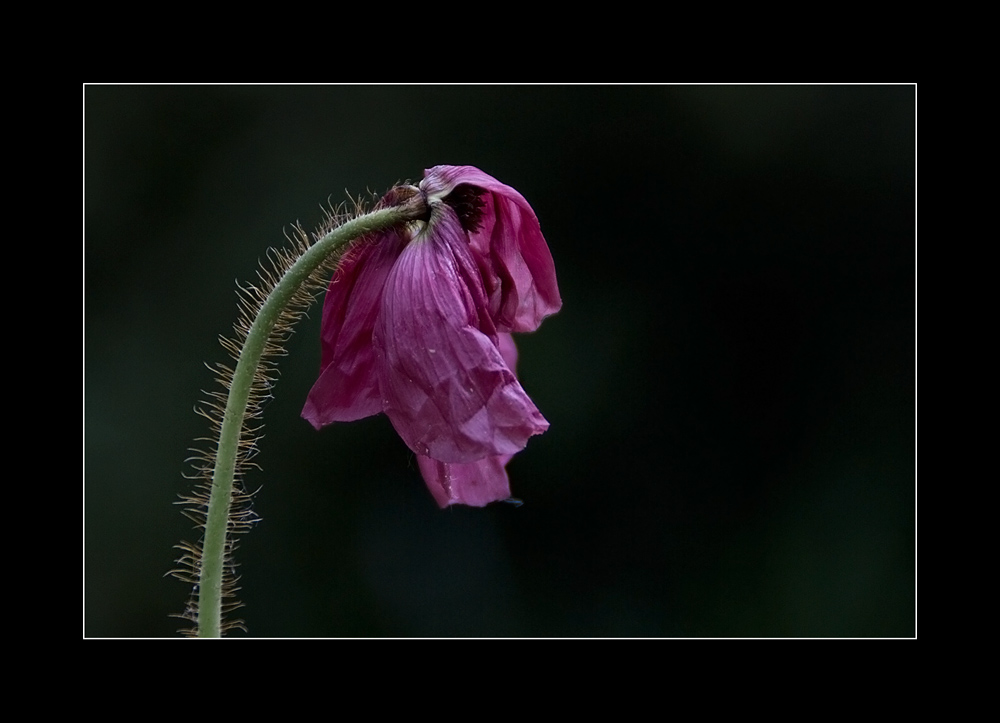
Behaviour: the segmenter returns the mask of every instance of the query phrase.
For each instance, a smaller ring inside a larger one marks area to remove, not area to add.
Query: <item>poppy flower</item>
[[[510,332],[531,331],[561,306],[553,262],[534,212],[521,194],[472,166],[437,166],[426,171],[420,186],[396,188],[383,200],[420,194],[428,210],[423,219],[373,235],[357,244],[342,261],[327,290],[321,327],[321,370],[301,415],[318,429],[335,421],[354,421],[383,411],[417,458],[419,468],[434,498],[443,507],[456,503],[481,506],[510,496],[505,464],[548,424],[515,377],[516,351]]]

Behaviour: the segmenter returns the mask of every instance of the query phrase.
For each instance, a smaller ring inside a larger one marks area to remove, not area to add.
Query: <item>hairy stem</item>
[[[244,420],[256,372],[269,338],[284,309],[310,275],[333,254],[341,253],[351,241],[418,217],[424,210],[415,205],[404,205],[374,211],[347,222],[328,233],[311,246],[295,261],[276,284],[262,305],[248,333],[232,378],[220,431],[205,526],[199,575],[198,637],[220,637],[222,630],[222,607],[225,558],[234,476]]]

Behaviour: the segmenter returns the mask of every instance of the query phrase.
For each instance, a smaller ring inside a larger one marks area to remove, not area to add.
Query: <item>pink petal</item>
[[[460,504],[481,507],[493,502],[510,498],[508,477],[504,468],[506,462],[510,459],[509,455],[490,457],[471,463],[446,463],[418,454],[417,461],[422,475],[430,491],[441,508],[454,504]]]
[[[321,373],[308,396],[301,415],[317,429],[336,421],[352,421],[383,412],[372,344],[372,334],[381,305],[386,279],[405,242],[396,233],[388,232],[358,243],[341,262],[331,281],[324,302],[321,330]]]
[[[492,456],[513,454],[524,447],[531,436],[547,430],[548,424],[522,388],[500,354],[498,337],[488,315],[482,282],[458,218],[449,206],[437,204],[425,230],[404,248],[387,279],[383,305],[373,337],[378,359],[377,367],[384,408],[398,433],[414,452],[443,462],[470,463]]]
[[[498,348],[508,368],[516,375],[516,369],[518,357],[518,351],[511,333],[498,333],[498,341],[499,339]]]
[[[453,504],[461,504],[480,507],[496,501],[506,500],[510,497],[509,480],[505,468],[513,454],[486,458],[472,463],[451,463],[438,461],[422,455],[417,455],[418,466],[429,489],[441,508]],[[499,337],[499,350],[509,369],[516,374],[517,350],[511,334],[501,333]]]
[[[472,166],[437,166],[425,171],[425,177],[420,186],[429,196],[443,198],[461,184],[469,184],[487,191],[483,198],[485,205],[479,229],[469,235],[485,282],[492,315],[498,329],[502,331],[531,331],[537,329],[543,319],[561,309],[561,301],[552,258],[533,210],[520,193]]]

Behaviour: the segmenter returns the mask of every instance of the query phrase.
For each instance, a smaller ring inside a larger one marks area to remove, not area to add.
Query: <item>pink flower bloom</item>
[[[552,258],[531,207],[518,192],[471,166],[438,166],[426,171],[418,190],[428,204],[428,217],[403,228],[380,233],[360,243],[341,263],[326,293],[321,330],[322,355],[320,376],[310,392],[301,415],[318,429],[335,421],[352,421],[384,411],[406,444],[417,454],[420,471],[441,507],[456,503],[481,506],[510,496],[505,464],[535,436],[549,427],[514,375],[517,352],[510,332],[532,331],[561,305]]]

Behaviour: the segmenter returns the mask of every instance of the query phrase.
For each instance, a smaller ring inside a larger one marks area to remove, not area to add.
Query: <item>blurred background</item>
[[[536,212],[556,263],[564,307],[534,334],[518,336],[521,383],[552,425],[508,465],[512,491],[525,504],[439,510],[423,484],[415,460],[383,415],[315,432],[298,414],[318,371],[320,302],[298,328],[265,415],[258,470],[247,477],[261,521],[240,543],[241,601],[251,637],[563,636],[912,636],[916,634],[915,494],[915,88],[911,86],[581,86],[471,87],[89,86],[84,89],[84,636],[175,636],[190,589],[169,576],[179,541],[196,535],[174,501],[190,490],[184,458],[208,426],[192,409],[215,382],[204,364],[227,360],[216,338],[229,333],[236,316],[235,281],[253,279],[257,262],[296,220],[311,230],[322,220],[321,205],[419,178],[435,164],[474,165],[523,193]]]

